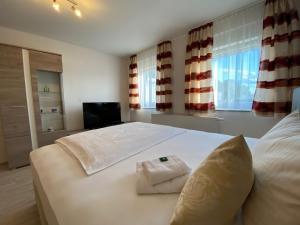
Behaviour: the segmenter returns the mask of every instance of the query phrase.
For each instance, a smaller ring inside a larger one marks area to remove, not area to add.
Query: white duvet
[[[185,129],[175,128],[167,126],[157,125],[146,123],[135,122],[121,125],[108,127],[104,129],[97,129],[61,138],[56,141],[65,151],[75,157],[80,163],[87,174],[90,175],[106,168],[118,162],[138,153],[146,150],[168,139],[185,132]]]
[[[149,160],[163,156],[175,154],[182,159],[194,170],[207,156],[215,147],[232,137],[227,135],[210,133],[198,131],[186,130],[187,131],[167,139],[149,148],[134,155],[90,176],[87,176],[78,161],[68,154],[57,144],[46,146],[31,153],[31,158],[34,175],[34,181],[47,219],[50,225],[168,225],[179,194],[170,194],[136,195],[136,163],[142,161]],[[256,143],[256,139],[246,138],[250,148]]]

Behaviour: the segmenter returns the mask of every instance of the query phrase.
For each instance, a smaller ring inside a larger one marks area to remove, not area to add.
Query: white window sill
[[[156,108],[139,108],[142,110],[156,110]]]
[[[221,120],[225,120],[214,113],[210,114],[206,114],[192,113],[177,113],[169,112],[165,112],[155,111],[157,112],[153,112],[152,115],[154,115],[155,113],[155,115],[159,114],[175,116],[177,115],[180,116],[184,116],[195,117],[211,119]]]
[[[217,113],[219,111],[223,111],[227,112],[225,111],[230,112],[249,112],[253,111],[249,109],[250,110],[244,109],[226,109],[218,108],[216,109]]]

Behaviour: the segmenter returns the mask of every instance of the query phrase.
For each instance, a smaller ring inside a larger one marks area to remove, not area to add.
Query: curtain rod
[[[234,14],[245,9],[252,7],[256,5],[261,4],[265,2],[265,0],[259,0],[254,2],[253,2],[247,5],[241,7],[237,9],[231,11],[227,13],[220,16],[216,17],[212,19],[207,20],[199,25],[197,26],[192,27],[187,30],[183,33],[179,34],[175,34],[177,35],[169,38],[167,38],[163,40],[172,40],[180,36],[186,35],[191,29],[196,28],[202,25],[206,24],[210,22],[215,22],[215,21],[226,17]],[[147,48],[140,51],[138,52],[140,53],[144,51],[148,50],[156,46],[156,45],[148,47]],[[161,42],[160,40],[158,43]]]
[[[203,25],[208,24],[206,23],[214,22],[216,21],[232,15],[241,11],[245,9],[253,7],[257,5],[265,2],[265,0],[260,0],[253,2],[247,5],[234,10],[220,16],[216,17],[212,19],[210,19],[201,24],[200,26]]]
[[[172,37],[168,38],[168,39],[172,40],[175,39],[180,36],[187,35],[190,30],[201,26],[211,22],[215,22],[216,21],[232,15],[241,11],[245,9],[253,7],[259,4],[261,4],[265,2],[265,0],[259,0],[254,2],[253,2],[247,5],[243,6],[239,8],[226,13],[222,15],[205,21],[201,23],[197,26],[195,26],[191,27],[184,31],[184,33],[179,33]]]

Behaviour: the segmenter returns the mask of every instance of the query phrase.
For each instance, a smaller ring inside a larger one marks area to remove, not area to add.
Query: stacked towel
[[[163,157],[163,160],[159,159],[155,159],[150,161],[140,162],[137,163],[137,193],[141,194],[160,193],[180,193],[188,177],[191,170],[182,160],[172,154],[171,156]]]

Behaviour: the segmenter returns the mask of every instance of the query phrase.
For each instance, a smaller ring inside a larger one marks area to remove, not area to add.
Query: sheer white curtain
[[[156,108],[156,65],[157,67],[156,59],[157,51],[156,47],[149,49],[138,54],[137,57],[138,72],[139,76],[138,75],[139,88],[140,100],[141,108]]]
[[[263,12],[263,3],[260,3],[253,6],[217,20],[214,23],[214,31],[213,62],[213,71],[215,94],[215,103],[217,109],[242,110],[251,110],[259,69],[262,30]]]

